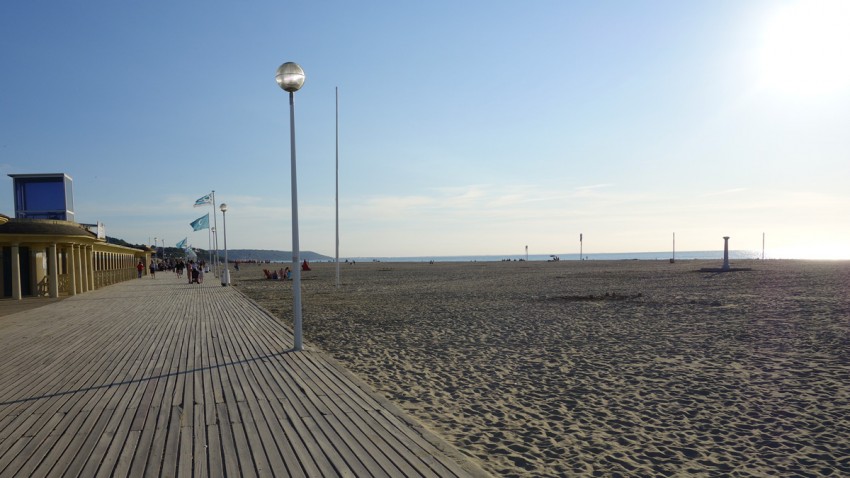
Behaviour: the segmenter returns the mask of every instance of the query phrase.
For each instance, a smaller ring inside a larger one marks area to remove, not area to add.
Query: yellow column
[[[49,289],[49,297],[53,298],[57,298],[59,294],[59,281],[57,254],[57,246],[56,243],[49,245],[48,249]]]
[[[79,245],[75,244],[73,247],[73,251],[75,256],[75,261],[76,269],[75,274],[77,282],[77,289],[78,293],[85,293],[84,282],[84,276],[83,278],[84,271],[80,249]]]
[[[21,272],[20,267],[19,247],[16,243],[11,246],[11,257],[12,265],[11,263],[12,277],[12,298],[16,300],[22,300]]]
[[[66,252],[68,263],[68,272],[69,278],[68,282],[69,290],[69,295],[73,296],[77,294],[77,270],[75,253],[73,244],[69,244],[66,248]]]
[[[80,289],[82,292],[86,292],[89,290],[88,285],[88,270],[85,249],[85,245],[78,245],[77,248],[79,261],[80,273]]]
[[[90,291],[95,289],[95,284],[94,255],[93,246],[89,245],[85,246],[86,256],[86,264],[88,271],[88,288]]]

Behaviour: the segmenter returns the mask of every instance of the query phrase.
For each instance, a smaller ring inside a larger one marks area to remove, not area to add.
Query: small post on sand
[[[583,233],[580,233],[580,251],[579,260],[583,260]]]
[[[728,248],[728,242],[730,238],[729,236],[725,236],[723,237],[724,241],[724,257],[722,269],[723,271],[727,271],[730,270]]]

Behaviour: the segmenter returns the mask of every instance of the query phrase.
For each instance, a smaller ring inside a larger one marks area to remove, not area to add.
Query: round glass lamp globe
[[[305,74],[302,68],[297,64],[293,62],[286,62],[280,66],[277,70],[275,79],[279,86],[284,90],[288,92],[294,92],[300,89],[304,83],[305,79]]]
[[[227,211],[228,209],[228,208],[225,202],[220,205],[220,209],[223,213]]]

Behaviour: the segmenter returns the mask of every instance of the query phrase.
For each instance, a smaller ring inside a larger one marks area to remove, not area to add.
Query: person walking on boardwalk
[[[190,261],[190,266],[188,275],[190,284],[194,283],[198,283],[198,274],[199,274],[197,261]]]
[[[155,278],[156,265],[155,261],[152,260],[150,266],[150,271],[152,278]]]
[[[136,267],[138,272],[138,278],[141,278],[144,269],[144,265],[142,261],[140,260]]]

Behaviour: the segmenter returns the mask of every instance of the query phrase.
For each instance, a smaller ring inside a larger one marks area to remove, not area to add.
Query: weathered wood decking
[[[292,335],[269,314],[231,287],[221,287],[214,278],[200,287],[165,273],[119,284],[0,318],[0,476],[312,476],[456,476],[483,475],[480,469],[420,427],[323,354],[308,347],[304,352],[291,352]]]

